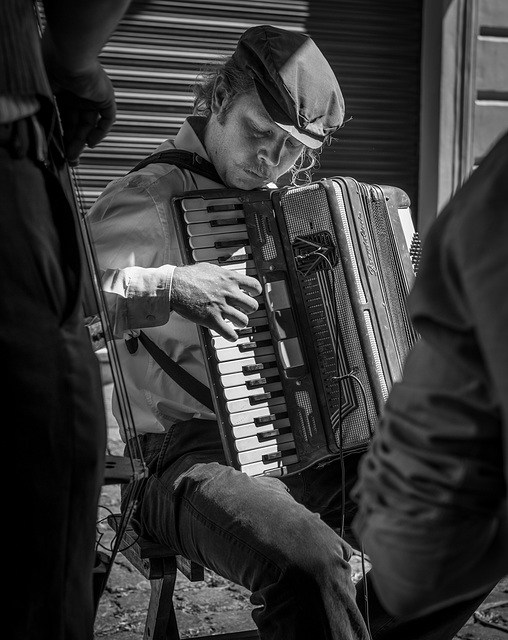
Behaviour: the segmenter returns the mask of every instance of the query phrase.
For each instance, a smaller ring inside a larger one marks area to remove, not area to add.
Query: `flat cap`
[[[343,96],[336,77],[327,60],[311,38],[301,33],[290,31],[267,25],[263,25],[249,28],[239,39],[233,58],[237,65],[253,78],[261,102],[275,123],[310,148],[319,148],[328,136],[334,133],[343,123],[345,109]]]

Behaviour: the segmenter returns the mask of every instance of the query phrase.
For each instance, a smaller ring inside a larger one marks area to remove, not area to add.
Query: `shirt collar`
[[[199,155],[209,161],[211,161],[198,135],[204,130],[207,122],[206,118],[198,116],[191,116],[185,120],[174,140],[175,145],[177,148],[197,153]]]

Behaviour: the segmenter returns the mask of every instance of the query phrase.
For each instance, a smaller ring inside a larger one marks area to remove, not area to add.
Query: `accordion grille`
[[[329,270],[298,274],[300,288],[306,299],[304,306],[312,329],[313,341],[318,353],[318,361],[327,404],[337,445],[347,448],[348,444],[362,442],[370,438],[377,418],[376,405],[371,395],[363,392],[370,386],[357,328],[349,296],[343,293],[349,290],[342,264],[340,260]],[[325,190],[317,184],[289,191],[280,199],[290,244],[300,237],[310,236],[316,229],[328,231],[333,238],[335,231]],[[313,290],[320,290],[320,296],[313,296]]]

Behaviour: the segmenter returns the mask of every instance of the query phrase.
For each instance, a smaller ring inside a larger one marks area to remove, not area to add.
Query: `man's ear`
[[[214,86],[212,99],[211,106],[212,113],[219,114],[224,107],[229,101],[229,95],[223,78],[219,77],[216,81]]]

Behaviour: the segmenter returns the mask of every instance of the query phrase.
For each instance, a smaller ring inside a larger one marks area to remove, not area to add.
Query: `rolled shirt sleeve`
[[[102,285],[110,315],[113,320],[113,332],[116,337],[120,337],[127,331],[164,325],[168,320],[170,313],[171,288],[174,266],[170,265],[164,265],[157,268],[130,267],[123,269],[107,269],[102,278]]]
[[[183,262],[174,224],[171,202],[174,193],[184,189],[180,172],[173,167],[156,165],[151,172],[135,173],[110,183],[89,212],[88,218],[102,275],[102,286],[111,324],[116,338],[122,338],[124,332],[165,325],[169,320],[172,280],[175,266]]]

